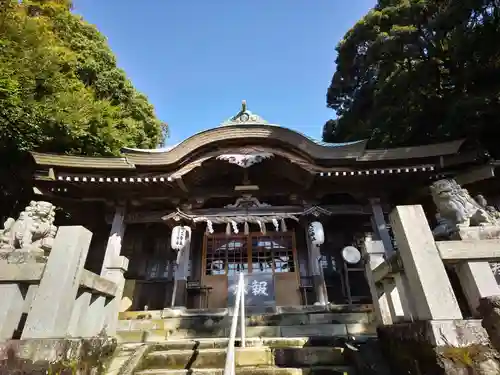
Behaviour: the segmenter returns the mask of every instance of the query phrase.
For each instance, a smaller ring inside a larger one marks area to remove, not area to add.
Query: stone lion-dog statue
[[[20,214],[18,219],[9,218],[5,221],[3,230],[0,230],[0,253],[9,253],[14,251],[25,252],[32,252],[48,254],[52,248],[54,239],[57,232],[57,228],[54,224],[55,218],[55,206],[51,203],[43,201],[32,201]]]

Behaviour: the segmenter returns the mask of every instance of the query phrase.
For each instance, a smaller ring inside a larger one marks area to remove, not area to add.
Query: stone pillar
[[[500,295],[500,289],[489,263],[482,261],[466,261],[458,264],[455,268],[457,275],[471,311],[475,317],[481,317],[478,310],[480,298]],[[498,233],[498,227],[471,227],[467,228],[462,228],[454,237],[460,240],[470,240],[479,241],[494,237],[493,233]]]
[[[387,295],[388,306],[391,313],[393,322],[402,321],[408,321],[412,319],[412,310],[410,302],[406,297],[407,293],[405,289],[406,283],[406,276],[401,274],[396,274],[393,279],[384,280],[384,290]],[[379,198],[371,198],[370,202],[372,210],[372,225],[374,232],[383,245],[383,249],[385,254],[385,259],[389,259],[395,252],[383,210]]]
[[[317,302],[316,303],[323,305],[328,304],[328,297],[326,288],[326,284],[324,278],[323,271],[319,264],[319,259],[321,258],[320,247],[318,246],[314,246],[311,242],[306,228],[305,232],[306,234],[306,242],[308,250],[309,260],[310,273],[313,279],[313,283],[315,290]]]
[[[123,256],[118,256],[108,266],[105,273],[102,276],[114,282],[117,286],[117,292],[114,298],[105,302],[108,302],[105,307],[104,329],[108,335],[112,336],[116,333],[116,329],[118,322],[118,315],[120,311],[125,281],[124,273],[128,270],[129,259]]]
[[[387,256],[391,256],[394,251],[390,234],[387,225],[381,204],[379,198],[371,198],[370,201],[371,206],[373,215],[372,218],[372,224],[374,224],[374,230],[378,237],[382,242],[384,246],[384,250]]]
[[[0,342],[12,339],[13,334],[19,324],[22,315],[24,302],[24,297],[21,289],[21,285],[17,283],[7,283],[5,284],[0,284],[0,293],[2,301],[0,304]]]
[[[192,234],[192,230],[189,230],[189,236],[183,249],[178,250],[182,252],[179,259],[179,264],[175,267],[174,277],[176,285],[175,295],[176,296],[172,295],[172,307],[185,307],[187,290],[186,292],[187,281],[189,269],[189,261],[191,254]]]
[[[496,296],[500,295],[498,285],[488,262],[475,262],[474,261],[459,263],[456,267],[456,271],[462,288],[465,295],[472,314],[476,317],[480,317],[480,314],[478,310],[480,299],[486,297],[496,295]]]
[[[371,237],[367,237],[364,242],[363,253],[365,260],[365,271],[373,303],[374,310],[378,325],[393,324],[392,317],[389,305],[388,297],[385,291],[380,291],[374,281],[373,274],[373,270],[378,266],[384,262],[384,249],[381,241],[373,241]]]
[[[95,332],[87,333],[87,323],[90,317],[89,310],[89,306],[91,305],[92,297],[91,291],[79,290],[75,302],[70,320],[68,331],[68,336],[73,337],[90,337],[95,335]]]
[[[395,273],[393,277],[395,289],[393,292],[391,300],[393,301],[393,303],[399,306],[394,310],[400,312],[396,315],[398,321],[413,321],[415,313],[415,307],[409,293],[410,288],[409,288],[407,276],[403,273]]]
[[[394,209],[390,216],[392,226],[395,238],[398,244],[398,252],[402,262],[409,286],[408,294],[414,301],[416,319],[423,320],[462,319],[462,315],[450,282],[437,248],[431,231],[422,207],[416,205],[412,206],[399,206]]]
[[[82,226],[68,226],[59,228],[38,289],[31,305],[21,339],[65,337],[69,334],[69,327],[82,273],[92,237],[92,233]]]

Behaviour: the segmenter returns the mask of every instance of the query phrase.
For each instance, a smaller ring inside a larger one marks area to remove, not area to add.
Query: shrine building
[[[37,199],[52,202],[60,209],[56,217],[57,225],[83,225],[94,233],[85,268],[99,274],[105,257],[124,256],[129,259],[121,311],[155,310],[182,306],[190,309],[223,308],[231,304],[236,275],[243,272],[254,285],[247,303],[258,305],[288,306],[322,304],[370,304],[370,293],[365,278],[363,260],[355,250],[369,231],[384,242],[384,246],[394,246],[386,215],[398,204],[433,204],[427,187],[434,181],[443,178],[453,178],[473,192],[488,194],[483,180],[493,176],[495,167],[484,153],[459,140],[444,143],[392,149],[369,149],[365,140],[340,144],[323,143],[280,125],[272,124],[248,110],[244,102],[238,113],[218,126],[196,134],[170,148],[147,150],[125,148],[120,157],[84,157],[37,153],[31,153],[35,164],[34,188]],[[187,236],[177,249],[171,239],[172,231]]]

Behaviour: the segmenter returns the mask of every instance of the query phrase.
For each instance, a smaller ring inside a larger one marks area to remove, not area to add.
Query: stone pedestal
[[[491,347],[487,332],[481,325],[481,320],[442,320],[440,321],[422,321],[410,323],[402,323],[378,328],[379,339],[384,353],[394,374],[447,375],[467,375],[471,374],[484,375],[496,375],[500,373],[499,353]]]

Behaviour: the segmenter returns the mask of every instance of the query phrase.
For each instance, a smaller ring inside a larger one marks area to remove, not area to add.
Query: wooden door
[[[265,235],[258,233],[252,233],[248,235],[237,235],[215,234],[211,235],[205,234],[203,252],[203,283],[205,287],[212,287],[208,297],[208,307],[213,308],[227,307],[228,295],[228,277],[234,277],[241,272],[245,274],[268,274],[273,275],[275,302],[277,306],[301,305],[301,301],[299,289],[299,275],[295,244],[295,237],[294,232],[271,232]]]
[[[297,255],[294,232],[271,232],[264,235],[257,233],[252,234],[252,266],[251,270],[252,274],[259,273],[273,273],[275,301],[275,306],[285,306],[300,305],[301,301],[299,287],[299,277]]]
[[[249,247],[248,236],[244,235],[211,234],[213,235],[204,234],[203,259],[202,276],[203,286],[211,288],[208,294],[208,308],[222,308],[227,307],[228,295],[228,277],[235,277],[239,272],[249,273]]]

